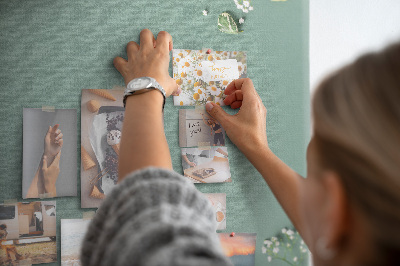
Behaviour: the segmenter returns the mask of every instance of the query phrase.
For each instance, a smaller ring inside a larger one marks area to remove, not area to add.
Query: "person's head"
[[[208,119],[207,122],[210,126],[211,125],[215,124],[215,121],[211,119]]]
[[[313,136],[307,152],[308,168],[308,176],[301,191],[301,207],[306,229],[304,235],[309,241],[316,264],[329,265],[400,265],[400,84],[400,43],[390,46],[381,52],[367,54],[329,76],[321,83],[314,94],[312,107],[313,121]]]
[[[7,229],[7,225],[5,224],[1,224],[0,226],[0,230],[6,230]]]

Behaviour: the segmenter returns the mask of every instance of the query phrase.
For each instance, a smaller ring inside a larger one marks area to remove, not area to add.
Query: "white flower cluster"
[[[251,0],[234,0],[235,3],[238,9],[241,9],[244,13],[248,13],[249,11],[253,10],[253,6],[250,5]]]
[[[275,236],[265,240],[262,247],[262,253],[268,255],[267,259],[270,263],[273,259],[275,260],[292,261],[291,265],[301,265],[305,257],[308,250],[304,242],[301,238],[299,234],[291,229],[283,228],[280,233],[277,237]]]

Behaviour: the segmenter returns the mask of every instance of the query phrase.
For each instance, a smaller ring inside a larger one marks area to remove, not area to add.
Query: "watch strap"
[[[126,101],[127,97],[133,95],[138,91],[147,90],[149,91],[154,90],[158,90],[163,96],[163,111],[164,109],[164,108],[166,100],[166,93],[162,86],[153,78],[149,77],[143,77],[141,78],[146,78],[150,80],[151,82],[148,87],[142,88],[138,90],[132,90],[131,88],[132,86],[131,85],[136,79],[131,80],[127,85],[124,93],[123,102],[124,108],[126,105]]]

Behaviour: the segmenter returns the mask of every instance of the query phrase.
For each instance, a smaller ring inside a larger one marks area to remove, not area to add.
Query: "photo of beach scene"
[[[243,265],[250,266],[255,265],[255,259],[256,237],[256,233],[219,233],[219,238],[224,252],[226,256],[230,258],[231,262],[236,266],[245,266]]]
[[[61,266],[81,266],[80,258],[80,254],[81,244],[86,233],[88,227],[92,219],[61,219]]]
[[[56,201],[37,201],[35,202],[21,202],[17,203],[0,205],[0,245],[1,249],[0,258],[0,265],[26,265],[47,263],[56,262],[57,258],[56,229]]]

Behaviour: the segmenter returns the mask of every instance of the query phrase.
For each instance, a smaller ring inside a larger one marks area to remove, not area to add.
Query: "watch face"
[[[144,89],[142,88],[147,88],[151,83],[150,79],[146,77],[142,77],[144,78],[138,78],[133,81],[131,85],[131,89],[135,90]]]

